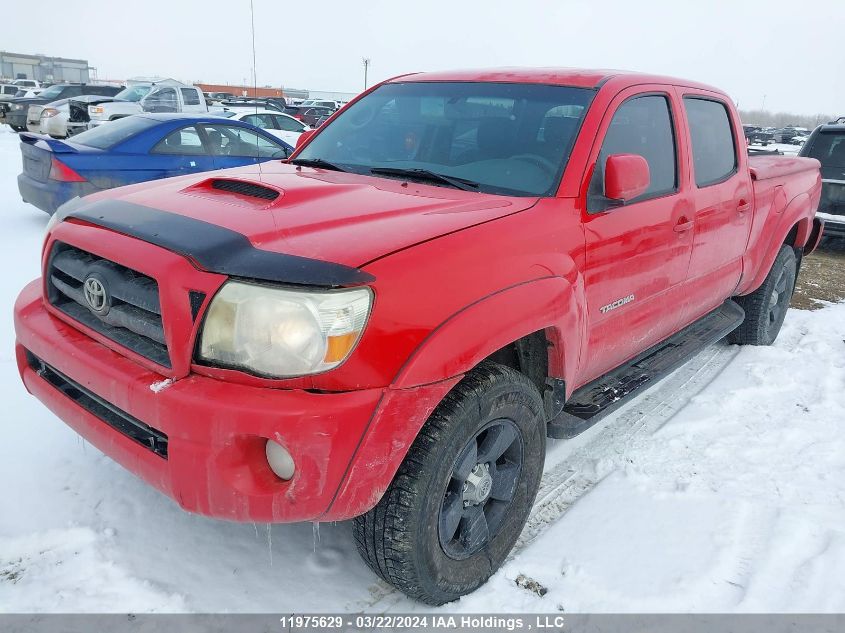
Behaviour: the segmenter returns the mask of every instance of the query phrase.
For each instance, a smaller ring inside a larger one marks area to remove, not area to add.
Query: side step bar
[[[556,439],[569,439],[583,432],[620,407],[641,391],[657,382],[685,363],[705,348],[720,340],[739,326],[745,318],[744,310],[732,300],[728,300],[720,307],[623,365],[575,391],[565,403],[561,412],[548,423],[547,435]]]

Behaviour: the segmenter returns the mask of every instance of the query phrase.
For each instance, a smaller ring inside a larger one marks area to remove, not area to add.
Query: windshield
[[[151,90],[151,86],[132,86],[124,89],[115,95],[115,99],[137,102]]]
[[[594,90],[537,84],[462,82],[416,82],[386,84],[348,107],[296,157],[304,161],[319,159],[351,171],[364,174],[388,168],[395,170],[421,170],[470,182],[480,191],[512,195],[543,196],[554,195],[579,127]]]
[[[819,132],[811,144],[804,155],[820,160],[822,177],[830,179],[842,179],[843,172],[845,172],[845,132]]]
[[[60,96],[63,91],[64,86],[60,85],[56,85],[42,91],[38,96],[40,98],[44,98],[52,100],[56,97]]]
[[[72,142],[100,149],[108,149],[150,127],[157,125],[159,121],[141,116],[124,117],[73,136]]]

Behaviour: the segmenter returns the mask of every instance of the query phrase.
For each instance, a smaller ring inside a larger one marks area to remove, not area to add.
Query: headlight
[[[24,106],[20,104],[13,104],[11,108],[11,109],[15,110],[19,110],[23,109]]]
[[[89,106],[88,111],[89,109],[89,114],[102,114],[105,110],[106,109],[102,106]]]
[[[228,367],[242,369],[265,376],[277,378],[298,376],[317,373],[336,367],[346,359],[357,344],[369,314],[372,298],[371,290],[364,288],[335,291],[297,291],[239,282],[227,282],[214,298],[207,312],[201,336],[199,356],[202,361]]]
[[[56,116],[60,113],[57,109],[51,108],[45,108],[41,113],[41,118],[51,118]]]

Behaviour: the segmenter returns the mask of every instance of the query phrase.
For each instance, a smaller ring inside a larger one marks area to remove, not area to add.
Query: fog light
[[[287,450],[280,444],[272,440],[267,440],[265,451],[268,463],[272,471],[280,478],[284,480],[290,480],[293,476],[295,469],[293,458]]]

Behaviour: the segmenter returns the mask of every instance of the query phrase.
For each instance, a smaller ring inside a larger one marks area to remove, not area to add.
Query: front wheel
[[[771,345],[775,340],[782,326],[795,286],[797,274],[797,260],[794,248],[784,245],[780,250],[769,273],[760,288],[751,294],[733,299],[745,310],[745,321],[727,337],[730,343],[744,345]]]
[[[376,507],[354,520],[354,532],[359,552],[374,572],[412,598],[434,605],[445,604],[477,589],[499,568],[512,548],[527,519],[539,486],[545,455],[545,420],[541,396],[533,383],[514,369],[486,362],[468,374],[446,397],[422,428],[392,482]]]

